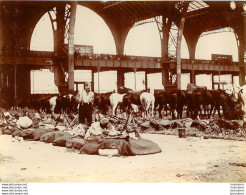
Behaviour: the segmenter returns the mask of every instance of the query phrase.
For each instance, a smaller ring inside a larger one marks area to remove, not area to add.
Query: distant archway
[[[151,23],[146,23],[136,26],[130,30],[125,43],[125,54],[127,55],[140,56],[161,57],[161,42],[158,28],[155,22],[149,22]],[[148,74],[147,85],[151,90],[159,89],[163,89],[162,80],[162,73],[156,73],[154,74]],[[176,54],[176,48],[174,43],[177,35],[178,29],[176,25],[173,25],[171,30],[172,34],[169,38],[170,45],[169,49],[169,53],[175,56]],[[189,53],[187,44],[185,39],[183,35],[182,39],[181,50],[181,58],[189,58]],[[134,73],[129,73],[125,83],[128,88],[134,88]],[[143,78],[139,76],[136,77],[138,85],[136,85],[137,89],[144,89]],[[185,75],[181,76],[185,79],[189,78]],[[185,84],[189,81],[184,81]],[[184,89],[183,85],[182,86]]]
[[[39,51],[54,51],[54,43],[52,26],[48,13],[44,14],[36,25],[33,32],[31,39],[30,46],[30,50]]]
[[[113,36],[109,28],[102,18],[97,14],[93,11],[87,8],[82,6],[78,6],[76,13],[76,18],[74,40],[74,44],[79,45],[89,45],[93,46],[94,53],[99,54],[116,54],[116,50]],[[32,35],[30,47],[31,50],[40,51],[54,51],[54,40],[52,26],[48,13],[45,13],[36,25]],[[91,77],[91,72],[85,71],[78,74],[80,78],[75,77],[80,81],[83,78]],[[30,81],[36,85],[32,87],[36,89],[43,86],[36,86],[37,82],[33,82],[36,80],[33,76],[38,74],[38,70],[37,73],[33,73]],[[107,85],[102,85],[101,88],[102,91],[108,91],[107,86],[111,89],[115,87],[114,83],[112,86]],[[44,74],[51,74],[46,78],[52,78],[52,72],[47,72]],[[115,73],[111,73],[113,74],[108,76],[113,77],[116,83]],[[78,87],[76,84],[75,90],[81,87],[78,83]],[[50,82],[54,83],[54,80],[50,80]],[[52,89],[53,91],[57,89]],[[67,43],[67,40],[64,41]],[[41,85],[41,83],[38,84]]]
[[[75,44],[88,45],[92,45],[94,50],[94,53],[101,54],[101,53],[108,54],[116,54],[116,49],[113,36],[109,28],[103,19],[96,13],[88,8],[79,5],[77,8],[76,14],[75,33],[74,38]]]
[[[222,29],[216,30],[215,32],[211,31],[212,32],[206,32],[207,35],[205,36],[202,34],[198,41],[196,49],[196,59],[200,59],[211,60],[211,55],[214,54],[232,55],[233,57],[233,61],[238,61],[238,49],[236,37],[233,31],[227,31],[225,30],[230,28],[224,28]]]
[[[152,23],[147,23],[137,26],[136,26],[130,30],[126,39],[125,46],[125,52],[123,52],[127,55],[145,56],[156,57],[161,57],[161,44],[159,32],[158,28],[155,22],[150,22]],[[185,39],[183,35],[182,39],[181,50],[181,57],[184,58],[189,58],[189,53],[187,44]],[[174,53],[176,52],[176,48],[172,44],[169,49],[170,53]],[[172,25],[172,30],[173,34],[177,33],[177,29],[178,29],[175,24],[173,27]],[[172,40],[172,37],[169,37],[169,41],[171,44]]]
[[[93,11],[87,8],[82,6],[77,6],[76,17],[75,30],[74,39],[74,43],[78,45],[92,45],[94,48],[94,53],[100,54],[102,53],[115,54],[116,50],[113,36],[109,28],[102,18],[97,14]],[[31,50],[42,51],[54,51],[54,44],[52,27],[50,19],[48,13],[45,13],[36,25],[32,35],[30,46]],[[65,43],[67,42],[65,39]]]

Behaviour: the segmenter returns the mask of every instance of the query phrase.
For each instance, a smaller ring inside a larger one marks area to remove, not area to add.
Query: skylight
[[[194,1],[190,3],[188,8],[187,12],[190,12],[205,8],[209,7],[205,2],[201,1]]]

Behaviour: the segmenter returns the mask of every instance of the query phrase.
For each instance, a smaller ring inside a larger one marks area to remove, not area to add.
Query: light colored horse
[[[56,101],[58,97],[59,96],[55,96],[49,99],[50,107],[50,108],[52,115],[54,115],[54,111],[56,106]]]
[[[124,94],[125,96],[126,94],[127,93],[122,94],[116,93],[112,93],[114,94],[111,94],[110,98],[110,102],[112,109],[112,113],[115,117],[117,113],[117,107],[119,104],[120,103],[124,102],[123,101]]]
[[[236,99],[238,99],[238,95],[240,90],[240,86],[239,85],[231,84],[227,84],[226,86],[225,84],[224,90],[225,88],[225,92],[231,95],[234,95]]]
[[[145,92],[143,92],[140,96],[140,101],[142,106],[144,110],[144,117],[150,117],[149,113],[149,109],[151,105],[151,116],[154,116],[154,109],[155,101],[155,97],[153,93]]]

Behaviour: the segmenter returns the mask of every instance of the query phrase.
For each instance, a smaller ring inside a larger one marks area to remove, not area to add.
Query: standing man
[[[86,119],[86,123],[90,126],[92,122],[92,114],[93,108],[94,94],[91,90],[91,87],[89,82],[86,82],[85,85],[85,90],[80,91],[79,94],[79,104],[80,102],[79,109],[79,123],[84,123],[85,125],[85,121]]]

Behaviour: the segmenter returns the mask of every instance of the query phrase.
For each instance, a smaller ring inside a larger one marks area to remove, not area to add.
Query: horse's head
[[[132,89],[124,87],[125,86],[120,86],[118,89],[118,93],[127,93],[134,90],[132,90]]]

